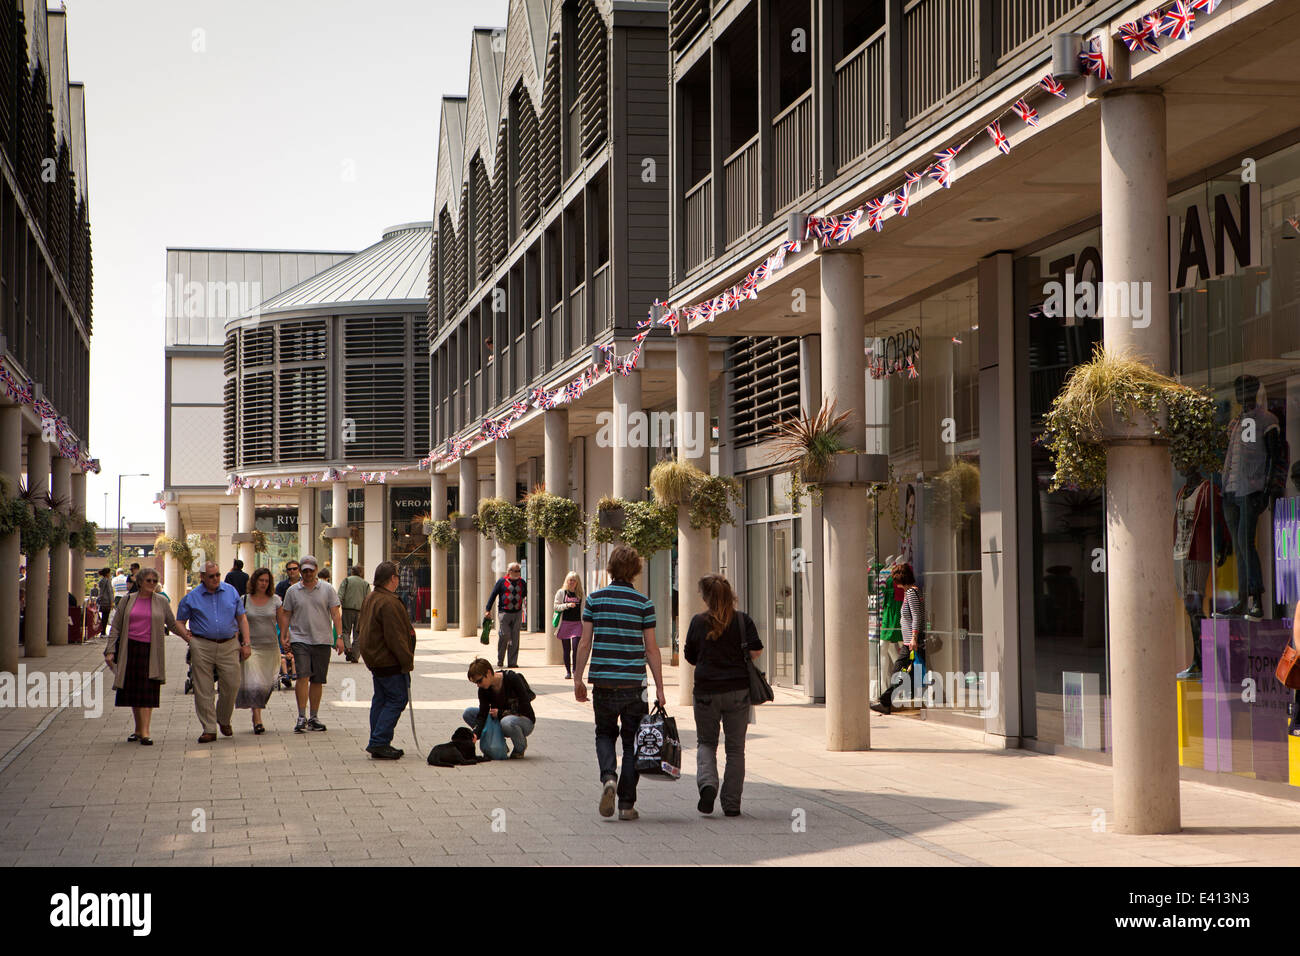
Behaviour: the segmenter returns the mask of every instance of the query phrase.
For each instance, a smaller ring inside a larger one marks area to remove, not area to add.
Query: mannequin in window
[[[1264,590],[1260,560],[1256,546],[1256,529],[1259,517],[1268,508],[1270,478],[1277,472],[1283,455],[1280,425],[1277,417],[1257,402],[1260,380],[1252,375],[1240,375],[1235,381],[1235,393],[1242,410],[1229,426],[1229,439],[1223,467],[1224,508],[1237,561],[1239,601],[1227,611],[1228,616],[1244,615],[1247,619],[1258,620],[1263,618],[1262,597]]]
[[[1185,473],[1185,482],[1177,497],[1174,527],[1174,552],[1181,594],[1191,626],[1193,657],[1192,664],[1176,676],[1181,680],[1199,680],[1201,676],[1201,623],[1204,619],[1204,601],[1211,570],[1211,559],[1217,567],[1225,562],[1231,546],[1219,489],[1193,467]]]

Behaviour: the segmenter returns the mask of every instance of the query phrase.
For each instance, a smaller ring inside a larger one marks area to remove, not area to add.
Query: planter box
[[[1099,439],[1104,443],[1118,441],[1151,441],[1154,437],[1154,431],[1158,423],[1162,427],[1167,423],[1167,412],[1162,403],[1158,419],[1154,423],[1145,412],[1138,410],[1132,415],[1133,421],[1128,423],[1110,407],[1103,408],[1099,411],[1100,429]]]
[[[616,509],[606,509],[598,512],[598,528],[609,530],[622,530],[625,526],[625,511],[621,508]]]
[[[888,482],[888,456],[880,454],[854,453],[835,455],[826,478],[817,484],[824,486],[866,486]]]
[[[350,529],[347,527],[332,527],[323,528],[322,535],[325,539],[346,538],[350,538]]]
[[[462,532],[475,530],[474,525],[474,515],[463,515],[456,518],[453,523],[453,527],[457,530]]]
[[[422,533],[426,536],[432,533],[434,524],[432,520],[422,522]]]
[[[250,544],[254,543],[254,536],[253,532],[237,532],[232,534],[231,539],[233,544],[237,545],[246,543]]]

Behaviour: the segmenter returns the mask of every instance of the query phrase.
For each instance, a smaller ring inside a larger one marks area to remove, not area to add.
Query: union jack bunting
[[[1190,34],[1195,18],[1195,14],[1186,0],[1175,0],[1174,4],[1164,13],[1164,17],[1161,22],[1160,33],[1174,39],[1186,39]]]
[[[564,395],[566,402],[573,402],[580,398],[583,392],[583,385],[581,379],[577,379],[565,386]]]
[[[755,272],[751,272],[746,277],[741,287],[742,294],[748,299],[757,299],[757,294],[756,289],[759,279]]]
[[[1221,2],[1221,0],[1192,0],[1191,6],[1191,10],[1202,11],[1207,14],[1212,14]]]
[[[884,202],[878,198],[868,200],[863,208],[867,218],[867,225],[879,233],[883,227],[882,219],[884,208]]]
[[[1159,52],[1159,46],[1151,29],[1150,24],[1144,21],[1122,24],[1119,29],[1120,38],[1130,52],[1141,50],[1153,53]]]
[[[928,169],[928,175],[937,182],[944,188],[950,188],[951,183],[950,179],[951,175],[951,170],[949,164],[950,160],[946,159],[941,159]]]
[[[915,379],[919,377],[919,373],[916,367],[914,359],[909,358],[907,364],[907,371],[909,379]]]
[[[756,266],[749,275],[756,283],[767,278],[771,271],[768,259],[764,259],[761,263]]]
[[[1105,61],[1105,57],[1099,46],[1099,41],[1093,40],[1088,48],[1079,55],[1080,63],[1084,73],[1088,75],[1095,75],[1104,80],[1112,79],[1112,74]]]
[[[1023,121],[1031,127],[1037,127],[1039,123],[1037,111],[1023,99],[1019,99],[1013,105],[1012,109],[1019,117]]]
[[[862,215],[862,210],[858,209],[840,216],[831,234],[832,242],[842,243],[851,239],[859,221]]]
[[[1039,83],[1039,86],[1047,92],[1062,98],[1066,98],[1067,94],[1063,85],[1049,72]]]
[[[891,206],[896,214],[904,217],[908,215],[910,200],[907,184],[906,183],[895,192],[889,195]]]
[[[1005,155],[1010,153],[1011,147],[1008,139],[1005,134],[1000,130],[1000,121],[995,121],[985,128],[993,140],[998,150]]]
[[[912,172],[907,172],[905,175],[905,182],[909,185],[916,185],[922,179],[921,174]]]
[[[1300,234],[1300,217],[1288,217],[1287,222]]]

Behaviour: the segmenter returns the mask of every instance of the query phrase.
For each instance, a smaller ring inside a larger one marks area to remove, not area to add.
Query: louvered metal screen
[[[324,459],[327,453],[326,438],[328,415],[328,390],[326,369],[322,366],[313,368],[281,369],[279,376],[279,461],[284,462]]]
[[[561,179],[560,86],[559,68],[560,46],[558,37],[553,39],[548,53],[539,124],[539,181],[540,201],[544,207],[558,197]]]
[[[274,343],[274,329],[270,327],[262,328],[246,328],[242,334],[242,352],[241,367],[246,368],[263,366],[273,364],[275,358]]]
[[[346,317],[344,329],[344,355],[349,359],[362,357],[391,356],[403,356],[407,349],[405,316],[366,317],[360,316]]]
[[[226,379],[224,384],[223,401],[223,469],[232,470],[236,467],[236,461],[237,381],[233,376]]]
[[[404,363],[348,364],[344,369],[345,415],[355,430],[344,446],[344,458],[400,457],[406,453],[407,417],[399,410],[407,404],[406,371]]]
[[[412,441],[413,451],[423,455],[423,450],[431,447],[433,441],[437,439],[432,436],[430,430],[430,366],[428,362],[416,361],[413,370],[413,396],[411,404],[413,411]]]
[[[457,236],[456,277],[456,311],[462,309],[467,302],[470,279],[469,268],[469,251],[471,238],[469,226],[469,195],[468,182],[462,186],[460,214],[460,230]]]
[[[519,211],[521,228],[527,228],[535,222],[539,213],[539,199],[538,194],[539,182],[538,121],[527,92],[521,89],[519,93],[519,158],[520,180],[515,186],[519,191]]]
[[[327,356],[327,332],[325,319],[280,324],[279,329],[280,339],[278,357],[280,364],[301,362],[324,361]]]
[[[474,212],[470,238],[474,243],[475,265],[474,274],[471,278],[471,285],[485,278],[492,270],[492,190],[485,166],[481,159],[476,156],[471,164],[473,180]]]
[[[797,337],[749,337],[737,340],[727,351],[727,367],[732,370],[731,413],[734,442],[737,446],[752,445],[765,440],[772,427],[781,419],[797,416],[799,412],[799,341]]]
[[[507,200],[508,177],[507,166],[507,123],[504,119],[499,125],[494,182],[492,188],[491,237],[492,243],[492,262],[497,265],[505,261],[508,245],[508,223]]]
[[[233,374],[237,369],[237,359],[238,337],[236,332],[232,332],[226,335],[223,351],[223,370],[224,374],[229,375]]]
[[[708,20],[709,0],[672,0],[669,7],[669,42],[672,50],[679,51],[704,27]]]
[[[431,349],[438,325],[438,311],[439,298],[438,275],[438,264],[440,251],[439,240],[439,233],[435,232],[432,238],[426,293],[426,329],[427,333],[426,346]]]
[[[274,419],[275,413],[273,373],[266,371],[255,373],[245,373],[242,378],[239,417],[237,424],[240,448],[240,460],[243,465],[266,464],[272,462]]]
[[[581,148],[583,156],[591,156],[605,141],[607,106],[608,45],[604,20],[591,0],[584,0],[579,9],[578,27],[579,35],[578,78],[581,109]]]

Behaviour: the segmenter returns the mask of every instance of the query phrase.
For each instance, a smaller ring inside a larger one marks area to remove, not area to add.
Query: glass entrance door
[[[771,576],[770,611],[772,653],[771,658],[772,678],[781,685],[792,686],[800,683],[801,648],[798,641],[797,610],[797,596],[793,581],[792,556],[794,547],[792,521],[781,521],[768,524],[769,566]]]

